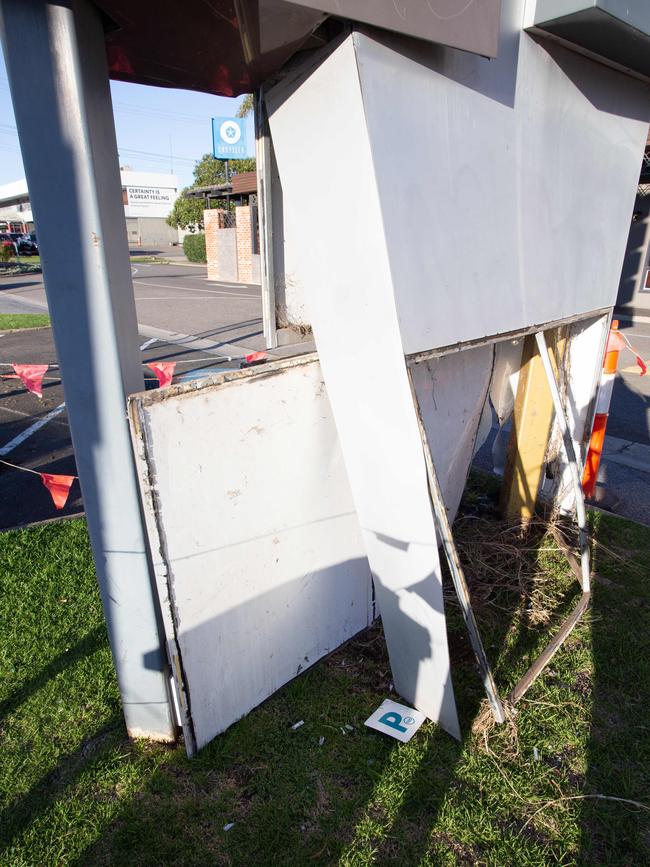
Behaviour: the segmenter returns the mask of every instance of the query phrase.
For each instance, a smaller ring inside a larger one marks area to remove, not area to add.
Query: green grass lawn
[[[40,255],[21,255],[18,257],[13,257],[9,260],[14,263],[19,262],[29,264],[40,264],[41,260]]]
[[[41,263],[40,256],[21,256],[19,257],[13,257],[7,262],[0,262],[0,277],[5,276],[11,276],[23,273],[41,273]]]
[[[293,681],[189,761],[181,745],[171,748],[126,740],[84,522],[76,519],[0,534],[1,789],[3,865],[402,865],[644,865],[650,863],[650,813],[626,803],[592,797],[602,795],[650,804],[650,586],[650,530],[596,513],[593,517],[599,574],[592,609],[518,707],[516,739],[509,727],[470,733],[483,696],[458,609],[448,601],[453,674],[464,739],[460,744],[431,724],[426,723],[406,746],[365,728],[362,723],[389,693],[391,677],[380,627],[374,627]],[[539,532],[522,541],[493,521],[485,495],[473,490],[456,530],[463,557],[484,564],[487,580],[472,587],[484,640],[503,696],[511,688],[580,592],[553,543]],[[506,562],[512,573],[505,589],[488,579]]]
[[[164,257],[159,256],[141,255],[130,255],[130,263],[148,263],[153,264],[168,265],[173,263],[170,260]]]
[[[46,327],[50,325],[50,319],[48,314],[0,314],[0,331],[5,331],[30,328]]]

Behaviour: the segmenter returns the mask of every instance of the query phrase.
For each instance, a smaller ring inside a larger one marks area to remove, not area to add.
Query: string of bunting
[[[42,472],[17,465],[0,458],[0,463],[13,469],[39,476],[44,486],[48,491],[57,510],[63,509],[67,502],[73,482],[79,478],[75,475],[54,474]],[[0,374],[0,378],[9,379],[20,379],[27,390],[42,400],[42,385],[43,379],[50,365],[46,364],[25,364],[11,363],[14,374]],[[145,364],[155,375],[158,380],[160,389],[171,385],[177,362],[169,362],[160,361]],[[245,357],[246,365],[254,365],[265,361],[267,357],[264,352],[254,352]]]
[[[63,509],[67,503],[72,485],[78,476],[42,472],[17,465],[0,458],[0,463],[13,469],[37,475],[41,478],[42,483],[50,494],[54,505],[57,510]],[[14,374],[0,374],[3,379],[20,379],[27,390],[42,400],[42,381],[50,365],[22,364],[14,363],[10,365],[14,369]],[[157,377],[160,388],[166,387],[171,384],[176,362],[155,362],[147,365]]]
[[[627,349],[635,356],[636,362],[640,369],[640,375],[645,375],[647,371],[647,364],[632,345],[626,335],[617,330],[610,330],[607,342],[606,352],[619,351]]]
[[[17,465],[0,458],[0,464],[5,465],[17,470],[34,474],[40,476],[43,484],[49,492],[57,510],[61,510],[66,504],[72,484],[79,476],[45,473],[41,472]]]
[[[20,379],[27,390],[35,394],[38,398],[42,398],[42,380],[50,365],[18,364],[14,362],[11,366],[15,372],[14,374],[3,374],[1,378],[10,379]]]

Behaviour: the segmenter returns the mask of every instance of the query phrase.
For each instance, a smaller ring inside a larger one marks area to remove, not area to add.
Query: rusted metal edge
[[[537,331],[535,337],[553,400],[556,418],[562,434],[564,448],[571,472],[576,499],[576,507],[579,536],[580,560],[575,556],[557,528],[552,528],[551,532],[558,545],[565,555],[572,571],[580,583],[583,591],[580,599],[569,616],[564,621],[551,641],[512,690],[508,698],[512,704],[516,704],[540,675],[571,632],[590,604],[591,594],[591,570],[585,506],[580,477],[580,467],[564,410],[543,331]]]
[[[407,372],[419,429],[427,473],[429,494],[435,518],[464,620],[469,634],[471,643],[487,696],[496,722],[502,724],[505,720],[505,714],[482,642],[471,604],[470,595],[462,566],[455,545],[434,463],[428,442],[411,371],[407,367]]]
[[[515,704],[519,701],[539,676],[562,645],[589,606],[591,597],[591,591],[582,594],[580,599],[569,616],[564,621],[551,641],[512,690],[508,697],[510,703]]]
[[[312,363],[318,360],[317,352],[313,352],[232,371],[226,371],[208,376],[202,379],[170,386],[166,388],[134,393],[128,397],[129,407],[133,402],[144,408],[171,397],[176,397],[195,392],[220,387],[229,383],[237,383],[253,378],[258,379],[281,373],[287,369]]]
[[[580,583],[582,580],[582,569],[581,564],[560,530],[551,523],[550,531],[556,543],[566,558],[572,572]],[[592,578],[596,576],[592,572]]]
[[[584,495],[581,482],[582,468],[575,450],[572,437],[552,365],[544,332],[539,330],[535,337],[554,405],[556,420],[561,432],[565,452],[571,475],[575,496],[577,521],[579,532],[579,543],[581,559],[581,584],[583,593],[590,592],[590,567],[589,543]]]
[[[612,306],[597,309],[540,324],[532,325],[522,329],[517,329],[488,336],[409,354],[405,356],[408,365],[414,364],[469,349],[500,342],[522,338],[528,335],[535,334],[541,330],[546,330],[605,315],[611,315]]]
[[[146,449],[147,424],[145,407],[138,401],[129,399],[128,411],[131,422],[131,439],[138,485],[147,532],[149,547],[155,537],[165,574],[161,576],[155,566],[152,551],[150,561],[154,585],[165,637],[167,659],[172,681],[168,686],[174,716],[180,712],[180,719],[176,719],[177,727],[183,732],[187,752],[190,756],[197,752],[189,696],[186,690],[186,679],[176,626],[177,614],[171,576],[170,559],[167,552],[166,537],[160,518],[160,506],[156,484],[155,465]],[[166,604],[160,597],[160,581],[164,581],[167,591]]]

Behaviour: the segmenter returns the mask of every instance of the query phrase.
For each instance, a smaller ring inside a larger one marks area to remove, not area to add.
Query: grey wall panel
[[[553,44],[542,44],[518,30],[522,3],[510,0],[504,6],[501,55],[494,62],[449,49],[409,45],[397,37],[373,38],[363,33],[354,34],[368,132],[405,353],[409,353],[562,318],[614,304],[650,115],[650,90],[644,84]]]
[[[400,0],[396,2],[392,0],[292,0],[296,4],[328,12],[334,15],[369,24],[429,41],[459,48],[482,55],[492,57],[497,56],[498,46],[500,0]]]
[[[537,0],[530,26],[534,31],[558,39],[575,50],[596,58],[601,62],[629,71],[650,80],[650,4],[645,0]]]

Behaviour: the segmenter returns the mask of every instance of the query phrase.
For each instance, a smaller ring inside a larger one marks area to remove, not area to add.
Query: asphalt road
[[[264,349],[260,286],[208,281],[206,266],[187,264],[180,255],[171,265],[132,261],[132,274],[139,330],[143,367],[149,361],[176,361],[174,381],[205,376],[230,367],[237,368],[242,358],[250,352]],[[11,373],[11,362],[50,364],[43,386],[43,400],[25,390],[18,380],[0,379],[0,449],[24,433],[31,433],[1,458],[14,464],[41,472],[77,475],[65,408],[34,433],[32,426],[65,401],[51,328],[0,334],[0,373]],[[59,513],[54,510],[49,494],[38,476],[0,465],[0,530],[55,517],[78,514],[83,510],[78,482],[74,482],[66,508]],[[48,310],[42,274],[0,277],[0,313],[42,312]],[[289,335],[274,355],[281,356],[312,349],[307,343]],[[157,381],[150,370],[143,368],[147,387],[157,387]],[[146,251],[131,251],[137,255],[146,255]]]
[[[206,267],[181,263],[163,265],[134,262],[132,266],[133,283],[140,334],[171,340],[178,339],[176,335],[191,335],[204,342],[202,348],[219,349],[233,345],[251,351],[264,349],[261,306],[261,291],[258,285],[239,284],[208,281]],[[16,277],[0,278],[0,312],[39,311],[48,309],[42,275],[21,275]]]
[[[207,281],[207,268],[178,262],[168,265],[133,262],[132,272],[141,344],[154,337],[157,341],[142,352],[143,361],[176,360],[178,376],[200,376],[229,364],[223,356],[240,358],[248,352],[263,349],[260,286]],[[603,505],[623,515],[650,524],[650,373],[642,378],[631,354],[622,353],[610,411],[606,447],[599,479],[598,495]],[[15,380],[0,380],[0,448],[64,401],[50,329],[34,331],[5,334],[0,338],[0,372],[6,371],[11,361],[52,364],[45,381],[42,401],[22,389]],[[56,514],[75,514],[83,509],[77,482],[74,486],[65,511],[55,514],[48,494],[37,477],[0,466],[0,529],[49,518]],[[74,460],[65,410],[5,456],[6,460],[42,471],[75,475]],[[46,311],[47,307],[42,275],[0,278],[0,312]],[[644,359],[650,359],[650,322],[621,323],[621,328]],[[280,354],[288,354],[309,348],[288,346]],[[157,384],[148,370],[148,386]]]
[[[24,389],[20,380],[0,378],[0,447],[5,447],[22,434],[28,436],[0,458],[15,465],[42,472],[76,475],[76,467],[65,408],[36,432],[30,433],[35,423],[64,403],[64,395],[51,328],[0,333],[0,373],[12,373],[11,362],[46,364],[50,366],[44,379],[42,399]],[[83,508],[78,480],[74,482],[65,509],[55,511],[49,494],[38,476],[0,464],[0,529],[5,529],[52,518],[56,516],[69,516],[81,513]],[[174,382],[185,381],[239,366],[239,360],[228,361],[215,354],[158,341],[152,342],[143,335],[140,339],[141,352],[146,388],[159,387],[155,375],[146,367],[146,363],[163,360],[176,362]]]
[[[615,383],[607,429],[607,434],[635,442],[650,445],[650,371],[644,376],[640,376],[640,370],[630,352],[623,351],[619,359],[619,368]],[[628,322],[620,321],[620,328],[645,361],[650,360],[650,322]]]

